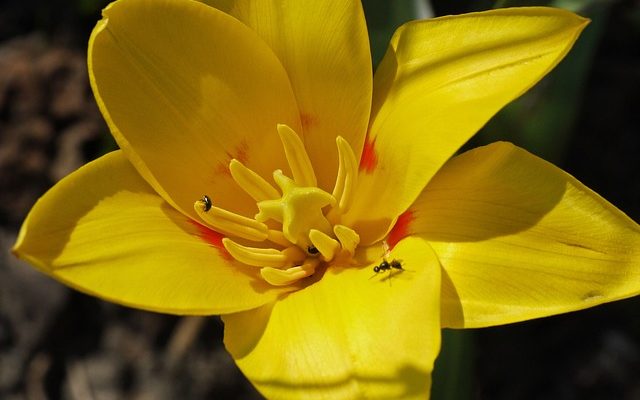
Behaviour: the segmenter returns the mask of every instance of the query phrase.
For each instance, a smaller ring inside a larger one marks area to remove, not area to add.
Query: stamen
[[[282,232],[277,230],[269,229],[268,234],[268,240],[284,247],[288,247],[292,245],[292,243],[286,239],[286,238]]]
[[[269,283],[275,286],[283,286],[288,285],[313,274],[319,262],[317,259],[311,259],[303,265],[289,268],[284,270],[267,267],[260,270],[262,277]]]
[[[279,134],[284,148],[285,154],[292,172],[294,181],[300,186],[309,186],[313,187],[317,185],[317,180],[311,162],[300,138],[291,128],[283,124],[278,124],[277,129]]]
[[[278,191],[259,175],[245,166],[239,161],[235,159],[231,159],[229,166],[229,169],[234,180],[239,186],[257,202],[267,200],[280,198]]]
[[[335,186],[332,194],[337,201],[341,213],[347,212],[351,205],[353,198],[354,188],[356,187],[358,166],[356,158],[350,145],[343,137],[337,136],[336,141],[338,150],[339,164]]]
[[[210,200],[207,202],[208,197],[203,197],[203,199],[199,200],[194,203],[194,209],[203,221],[219,232],[229,236],[234,236],[254,241],[262,241],[268,238],[268,227],[263,223],[225,210],[217,207],[212,206]]]
[[[277,129],[293,177],[286,176],[280,169],[273,172],[274,185],[236,159],[230,161],[229,170],[234,181],[251,197],[256,201],[258,212],[253,219],[216,207],[206,195],[194,204],[195,211],[206,224],[228,237],[222,238],[222,244],[232,258],[245,265],[259,267],[262,279],[275,286],[288,285],[313,274],[319,264],[333,262],[337,259],[349,263],[360,241],[358,233],[341,222],[343,214],[348,211],[353,201],[359,166],[352,148],[343,137],[336,137],[339,162],[335,185],[332,194],[318,188],[314,170],[301,138],[288,125],[278,125]],[[247,246],[241,239],[263,242],[255,247]]]
[[[335,225],[333,229],[334,233],[342,246],[342,248],[348,252],[353,255],[357,246],[358,246],[360,239],[359,235],[352,229],[344,225]]]
[[[315,248],[319,251],[325,261],[330,261],[333,259],[340,249],[340,243],[326,234],[320,231],[312,228],[309,232],[309,239],[313,244]]]
[[[271,248],[258,248],[243,246],[227,238],[222,238],[223,245],[232,257],[241,262],[248,265],[260,267],[285,268],[296,264],[303,261],[306,255],[298,246],[291,246],[281,251]]]

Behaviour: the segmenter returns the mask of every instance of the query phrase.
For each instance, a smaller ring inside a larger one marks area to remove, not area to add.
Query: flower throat
[[[347,141],[339,135],[336,139],[339,163],[335,186],[331,194],[318,188],[314,170],[300,137],[287,125],[278,125],[277,130],[283,145],[286,157],[292,173],[292,179],[278,169],[273,172],[273,178],[280,192],[259,175],[235,159],[230,161],[229,168],[232,178],[245,192],[255,200],[259,211],[252,219],[214,206],[207,195],[194,203],[195,211],[208,226],[226,236],[222,241],[224,247],[233,258],[244,264],[259,267],[261,276],[269,283],[276,286],[288,285],[313,274],[321,262],[329,262],[338,257],[351,257],[359,243],[359,235],[352,229],[340,223],[341,216],[348,211],[353,199],[358,170],[358,166],[353,150]],[[231,238],[238,238],[257,243],[257,247],[243,245]],[[279,229],[269,228],[278,225]]]

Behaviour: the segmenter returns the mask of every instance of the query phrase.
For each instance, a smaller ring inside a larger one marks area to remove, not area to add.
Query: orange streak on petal
[[[415,218],[412,211],[408,210],[399,216],[394,226],[389,233],[386,240],[391,250],[401,240],[410,234],[410,224]]]
[[[231,177],[231,174],[229,170],[229,164],[232,159],[235,159],[242,163],[246,165],[249,157],[248,158],[249,144],[244,140],[238,144],[232,152],[226,151],[227,157],[225,161],[218,163],[213,172],[218,175],[223,175]]]
[[[363,171],[367,173],[372,173],[375,169],[378,162],[378,158],[375,149],[375,139],[371,140],[368,136],[365,141],[362,153],[359,167],[360,171]]]
[[[301,112],[300,115],[301,124],[305,132],[306,131],[311,127],[311,126],[315,124],[315,118],[311,114],[303,112]]]
[[[227,164],[222,163],[218,163],[214,171],[216,175],[224,175],[230,177],[231,177],[231,174],[228,166],[228,162]]]
[[[248,143],[244,140],[236,147],[235,152],[235,158],[239,161],[244,164],[247,164],[248,158],[248,152],[249,148]]]
[[[229,261],[233,261],[233,258],[224,247],[222,243],[223,235],[193,220],[189,220],[198,230],[198,236],[206,242],[216,248],[219,252],[221,256],[225,259]]]

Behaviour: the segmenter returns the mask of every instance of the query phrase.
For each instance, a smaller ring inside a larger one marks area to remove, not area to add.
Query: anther
[[[332,228],[336,237],[339,241],[343,249],[353,255],[357,246],[358,246],[360,239],[359,235],[352,229],[344,225],[336,225]]]
[[[277,269],[268,267],[260,269],[261,276],[269,283],[275,286],[283,286],[291,284],[301,279],[309,276],[313,274],[319,262],[317,259],[312,259],[302,265],[285,269]]]
[[[284,247],[288,247],[292,245],[292,243],[288,240],[286,238],[282,232],[282,231],[270,229],[269,228],[267,240]]]
[[[300,186],[317,186],[317,180],[311,162],[300,138],[291,128],[283,124],[278,124],[277,129],[279,134],[284,148],[285,154],[292,172],[294,181]]]
[[[271,248],[259,248],[243,246],[227,238],[222,238],[223,245],[232,257],[241,262],[248,265],[260,267],[285,268],[296,264],[304,260],[306,255],[303,251],[296,246],[289,247],[281,251]]]
[[[340,243],[326,234],[320,231],[312,228],[309,232],[309,239],[313,244],[313,245],[318,251],[322,256],[325,261],[330,261],[333,259],[340,249]]]
[[[338,207],[341,213],[345,213],[350,208],[357,179],[358,164],[352,149],[348,142],[339,135],[336,139],[338,151],[339,163],[335,186],[332,194],[338,203]]]
[[[194,203],[194,209],[201,219],[207,224],[219,232],[229,236],[234,236],[254,241],[264,241],[268,236],[268,228],[265,224],[249,218],[212,206],[209,196],[205,196]]]
[[[232,159],[229,165],[229,169],[233,179],[239,186],[257,202],[279,198],[280,196],[277,190],[264,179],[253,171],[245,166],[236,159]]]

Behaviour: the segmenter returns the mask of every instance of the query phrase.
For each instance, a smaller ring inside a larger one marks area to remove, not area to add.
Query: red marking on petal
[[[232,262],[233,258],[227,251],[224,247],[222,241],[224,235],[203,225],[196,221],[190,220],[189,222],[193,225],[198,229],[198,236],[206,242],[216,248],[224,259]]]
[[[231,177],[231,173],[229,169],[228,164],[225,164],[221,162],[219,163],[218,163],[214,171],[217,175],[224,175],[230,177]]]
[[[249,147],[246,141],[244,139],[235,149],[235,158],[240,162],[244,164],[246,164],[248,160],[248,153]]]
[[[300,114],[300,118],[302,126],[304,131],[308,130],[315,122],[315,118],[310,114],[302,112]]]
[[[415,218],[412,211],[408,210],[399,216],[394,226],[389,233],[386,240],[390,248],[393,249],[398,242],[410,234],[410,224]]]
[[[365,141],[362,153],[359,167],[360,171],[363,171],[367,173],[372,173],[375,169],[378,162],[378,158],[375,149],[375,139],[371,140],[368,136]]]
[[[228,151],[225,151],[227,157],[226,161],[222,161],[217,164],[213,172],[218,175],[223,175],[231,177],[231,174],[229,170],[229,163],[231,159],[235,159],[242,163],[246,165],[248,158],[249,144],[243,139],[238,146],[236,146],[232,152]]]

